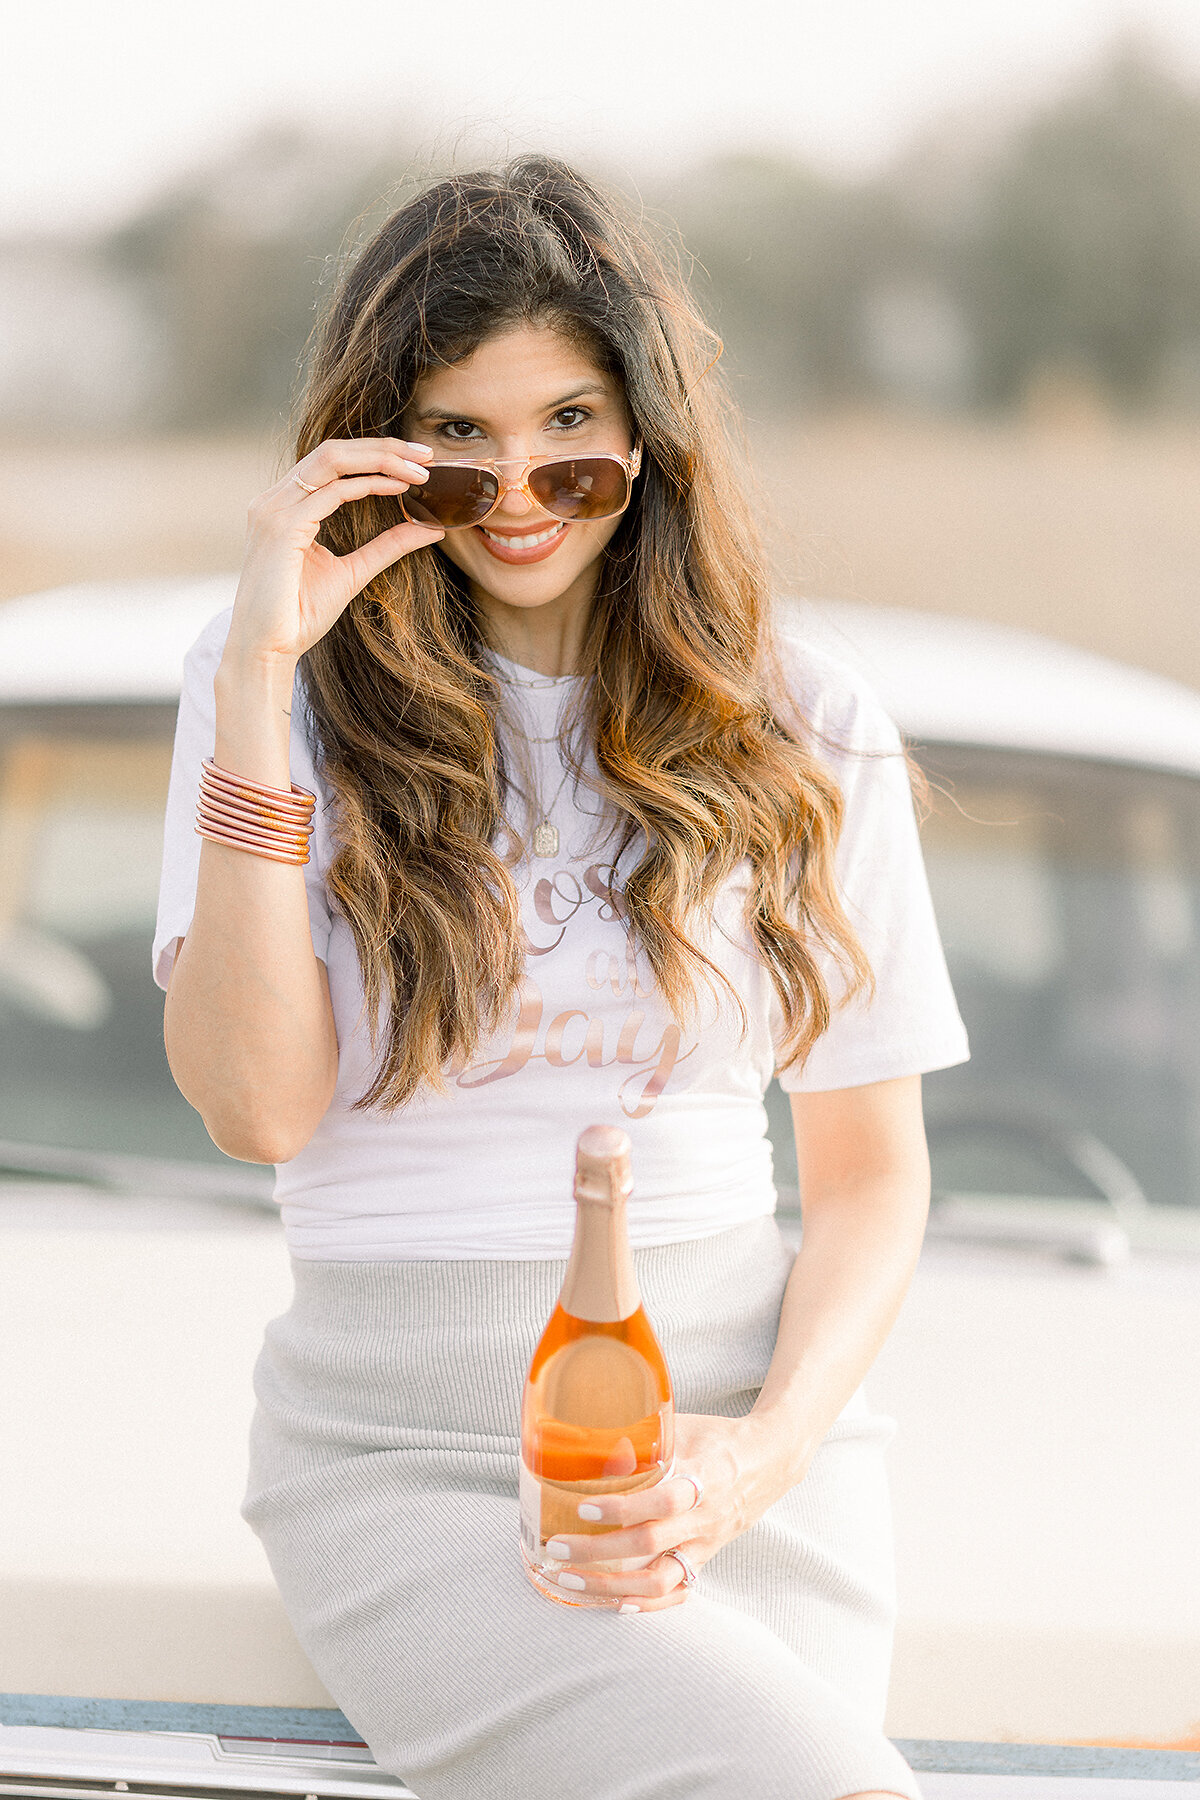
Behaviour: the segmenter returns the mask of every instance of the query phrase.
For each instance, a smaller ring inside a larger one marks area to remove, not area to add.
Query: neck
[[[473,596],[488,644],[501,656],[539,674],[554,678],[573,675],[582,667],[582,656],[596,583],[595,572],[589,569],[565,592],[553,600],[531,607],[518,607],[499,601],[474,585]]]
[[[624,1198],[609,1200],[577,1200],[575,1236],[559,1300],[564,1310],[573,1317],[594,1322],[620,1322],[639,1310],[641,1300],[628,1239]]]

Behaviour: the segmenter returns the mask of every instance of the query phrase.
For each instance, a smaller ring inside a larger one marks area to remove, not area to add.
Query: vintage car
[[[815,643],[862,667],[909,738],[930,785],[926,861],[973,1059],[925,1079],[936,1193],[921,1262],[899,1320],[866,1383],[873,1406],[898,1421],[889,1462],[895,1511],[899,1613],[887,1729],[911,1754],[931,1794],[966,1792],[996,1760],[952,1758],[947,1740],[1200,1749],[1200,1383],[1200,694],[1027,632],[955,618],[824,601],[790,606]],[[228,578],[79,585],[0,606],[0,1342],[6,1475],[0,1501],[0,1793],[257,1790],[400,1796],[334,1708],[292,1635],[261,1546],[240,1517],[253,1364],[265,1322],[288,1306],[291,1279],[268,1171],[222,1157],[171,1082],[162,1046],[162,997],[148,974],[167,777],[182,653],[235,587]],[[774,1088],[767,1099],[785,1229],[800,1231],[788,1107]],[[1096,1756],[1083,1748],[1026,1758],[1025,1769],[1088,1772]],[[1200,1757],[1166,1759],[1176,1779],[1200,1775]]]

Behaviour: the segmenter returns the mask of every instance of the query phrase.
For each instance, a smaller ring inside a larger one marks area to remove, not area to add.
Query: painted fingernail
[[[570,1548],[563,1540],[553,1539],[546,1542],[546,1554],[555,1560],[564,1561],[570,1561]]]
[[[569,1572],[563,1572],[558,1574],[556,1578],[558,1584],[568,1589],[582,1591],[586,1589],[586,1582],[581,1577]]]
[[[590,1521],[600,1521],[603,1517],[603,1510],[591,1503],[580,1503],[577,1510],[580,1518]]]
[[[640,1608],[636,1603],[628,1602],[622,1602],[617,1609],[620,1614],[640,1613]]]
[[[410,462],[405,465],[413,475],[422,480],[427,480],[429,476],[429,470],[422,465],[412,462]]]

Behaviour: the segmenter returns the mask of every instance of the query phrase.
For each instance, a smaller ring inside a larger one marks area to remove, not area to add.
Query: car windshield
[[[924,1085],[937,1188],[1035,1194],[1073,1190],[1053,1150],[1065,1131],[1104,1147],[1125,1165],[1150,1201],[1171,1205],[1200,1205],[1200,781],[1190,777],[1060,757],[988,749],[938,747],[921,758],[937,790],[922,832],[928,873],[955,991],[971,1041],[970,1063],[926,1077]]]
[[[982,748],[937,748],[921,756],[938,792],[922,831],[928,870],[954,986],[971,1039],[970,1063],[925,1077],[936,1186],[950,1190],[1034,1195],[1095,1192],[1057,1145],[1064,1131],[1084,1134],[1120,1158],[1150,1200],[1176,1206],[1200,1202],[1200,780],[1125,767]],[[107,705],[0,709],[0,1138],[32,1168],[42,1147],[48,1172],[71,1173],[71,1156],[131,1157],[217,1169],[261,1185],[270,1175],[224,1158],[171,1080],[162,1043],[162,997],[149,971],[174,718],[171,705]],[[789,1138],[786,1101],[772,1094],[773,1135],[782,1152]]]

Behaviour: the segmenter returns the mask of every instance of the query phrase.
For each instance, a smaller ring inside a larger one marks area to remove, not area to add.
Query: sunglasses
[[[629,505],[633,480],[641,466],[641,444],[627,457],[606,453],[564,458],[554,456],[436,462],[428,466],[428,479],[399,496],[402,512],[411,522],[458,531],[479,525],[496,510],[507,491],[518,491],[548,514],[563,521],[598,520],[618,515]],[[506,467],[520,472],[511,476],[502,474]]]

